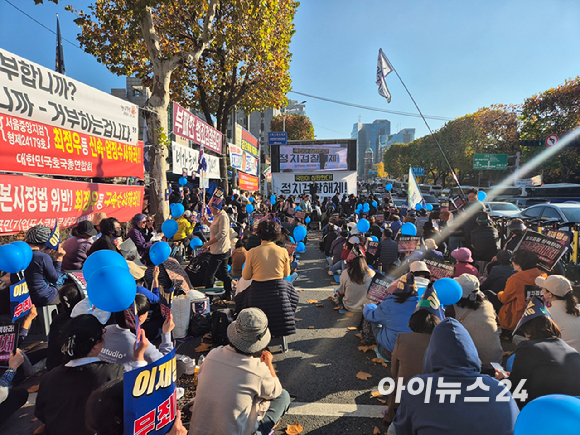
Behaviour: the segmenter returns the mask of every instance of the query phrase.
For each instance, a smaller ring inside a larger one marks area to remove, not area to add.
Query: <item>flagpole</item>
[[[415,100],[397,71],[393,66],[384,53],[383,53],[389,65],[395,73],[401,82],[406,91],[413,102],[420,115],[428,129],[432,137],[435,141],[443,157],[449,168],[454,179],[460,190],[463,197],[465,194],[460,184],[457,176],[437,139],[434,134],[431,128]]]

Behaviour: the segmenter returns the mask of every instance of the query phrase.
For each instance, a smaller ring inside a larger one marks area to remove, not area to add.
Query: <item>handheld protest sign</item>
[[[538,257],[537,267],[548,272],[552,270],[557,263],[567,251],[567,246],[557,239],[529,230],[527,230],[514,251],[525,250],[534,252]]]
[[[22,317],[28,313],[32,307],[32,303],[29,292],[28,286],[25,279],[23,279],[10,287],[10,307],[12,315],[12,320],[13,322]]]
[[[182,170],[182,177],[186,178],[188,176],[188,172],[187,168],[183,167]]]
[[[156,361],[144,367],[135,369],[125,373],[123,382],[124,394],[124,435],[136,435],[140,434],[159,435],[169,432],[176,417],[177,411],[176,384],[177,376],[176,367],[175,348],[172,351]]]
[[[453,265],[449,263],[442,262],[437,260],[427,259],[423,259],[425,263],[430,272],[432,282],[442,278],[453,278],[455,270]]]
[[[165,191],[165,200],[168,201],[171,193],[172,193],[172,189],[170,188],[166,188]]]
[[[49,240],[45,243],[47,247],[48,247],[56,251],[58,248],[60,244],[60,237],[58,227],[58,220],[55,220],[55,224],[53,229],[50,235]]]
[[[184,196],[184,191],[183,187],[179,187],[179,192],[182,199]]]
[[[0,365],[6,365],[10,357],[15,350],[18,344],[18,340],[19,324],[9,324],[0,326]]]
[[[165,291],[162,287],[159,292],[160,299],[159,301],[160,303],[160,310],[163,318],[166,319],[171,315],[171,308],[174,291],[174,286],[169,291]]]

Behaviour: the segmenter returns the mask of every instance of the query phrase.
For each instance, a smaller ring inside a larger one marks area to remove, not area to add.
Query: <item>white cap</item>
[[[540,277],[535,278],[535,283],[538,287],[544,288],[553,294],[560,297],[564,297],[568,293],[572,291],[572,287],[571,283],[568,279],[563,276],[559,275],[551,275],[546,278]]]

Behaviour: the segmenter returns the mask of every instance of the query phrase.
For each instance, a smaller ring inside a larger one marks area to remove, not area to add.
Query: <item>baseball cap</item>
[[[568,293],[572,291],[572,287],[571,283],[568,279],[563,276],[559,275],[551,275],[546,278],[540,277],[535,278],[535,284],[540,287],[547,289],[551,293],[555,295],[560,297],[564,297]]]

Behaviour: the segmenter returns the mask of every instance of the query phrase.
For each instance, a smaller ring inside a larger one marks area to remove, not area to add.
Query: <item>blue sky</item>
[[[497,103],[522,103],[526,97],[558,85],[580,73],[580,0],[488,0],[484,2],[464,0],[302,0],[296,16],[296,30],[291,47],[293,55],[291,70],[294,91],[389,110],[416,113],[416,109],[394,73],[388,75],[388,85],[392,95],[391,104],[378,95],[375,80],[378,49],[382,48],[405,82],[424,114],[452,118],[473,112],[482,107]],[[338,105],[291,93],[288,97],[300,101],[306,100],[306,112],[313,121],[317,139],[349,137],[354,123],[362,116],[362,122],[369,123],[376,119],[390,119],[392,132],[405,128],[417,128],[417,138],[429,133],[421,119]],[[0,47],[51,68],[55,58],[55,36],[16,10],[4,0],[0,0]],[[64,42],[67,75],[107,92],[112,88],[124,87],[125,79],[111,74],[91,56]],[[56,29],[55,13],[59,12],[63,37],[76,43],[77,26],[72,21],[73,15],[64,10],[64,4],[72,3],[82,8],[92,2],[64,0],[60,6],[49,3],[35,7],[33,0],[9,0],[50,29]],[[440,128],[445,121],[428,120],[433,129]]]

